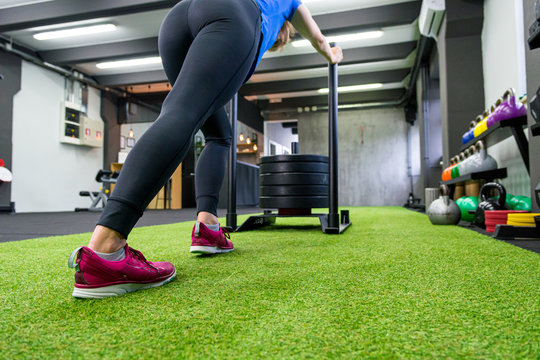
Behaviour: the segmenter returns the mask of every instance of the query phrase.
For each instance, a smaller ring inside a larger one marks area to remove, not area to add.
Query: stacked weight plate
[[[328,157],[316,155],[296,155],[279,155],[262,157],[260,161],[260,180],[259,207],[266,209],[292,209],[325,208],[329,206],[328,197],[328,184],[329,180],[328,169]]]

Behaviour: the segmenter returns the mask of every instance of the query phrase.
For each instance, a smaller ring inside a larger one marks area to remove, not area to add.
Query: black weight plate
[[[312,185],[289,185],[285,186],[261,186],[259,191],[260,196],[328,196],[329,190],[328,186]]]
[[[328,185],[329,179],[328,174],[316,173],[283,173],[279,174],[264,174],[260,175],[260,186],[277,185]]]
[[[293,154],[291,155],[277,155],[261,157],[259,162],[262,164],[266,163],[281,162],[323,162],[328,163],[328,156],[315,155],[297,154]]]
[[[329,170],[328,163],[320,162],[276,162],[272,163],[265,163],[260,165],[260,174],[275,173],[288,173],[292,172],[313,173],[328,173]]]
[[[322,196],[303,196],[291,197],[287,196],[281,197],[264,197],[260,196],[259,199],[259,207],[267,209],[283,209],[306,208],[325,208],[329,206],[329,202],[328,197]]]

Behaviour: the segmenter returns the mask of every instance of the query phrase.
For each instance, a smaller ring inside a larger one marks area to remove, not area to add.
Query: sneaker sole
[[[159,282],[153,283],[146,283],[142,284],[138,283],[130,283],[115,285],[108,286],[97,288],[80,288],[74,287],[73,291],[72,296],[78,298],[88,298],[97,299],[109,297],[122,295],[126,293],[162,286],[172,281],[176,276],[176,268],[174,273],[168,278]]]
[[[201,246],[191,246],[190,251],[190,253],[201,254],[214,254],[227,253],[232,251],[235,249],[222,249],[217,247]]]

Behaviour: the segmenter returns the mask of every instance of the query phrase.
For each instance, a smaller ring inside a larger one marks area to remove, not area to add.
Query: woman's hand
[[[337,46],[332,48],[331,49],[332,56],[330,61],[328,61],[332,64],[336,64],[340,63],[343,59],[343,52],[341,48],[342,47]]]

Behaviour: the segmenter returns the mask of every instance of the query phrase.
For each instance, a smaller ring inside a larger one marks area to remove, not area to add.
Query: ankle
[[[197,221],[205,224],[206,225],[214,225],[219,224],[217,217],[211,213],[207,212],[199,212],[199,214],[197,216]]]
[[[117,251],[125,246],[127,242],[125,238],[119,233],[111,229],[98,225],[95,229],[93,234],[90,240],[88,247],[94,251],[102,253],[112,253]]]

